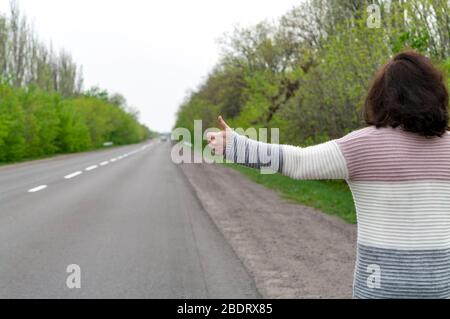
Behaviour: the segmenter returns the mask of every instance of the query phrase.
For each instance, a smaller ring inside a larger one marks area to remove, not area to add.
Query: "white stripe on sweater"
[[[344,158],[339,147],[335,141],[330,141],[325,143],[303,148],[293,146],[285,145],[282,146],[283,161],[283,174],[296,179],[348,179],[348,172]]]
[[[348,179],[348,172],[345,160],[341,152],[339,147],[335,141],[331,141],[321,144],[304,148],[286,145],[269,144],[255,141],[231,131],[229,131],[229,136],[227,140],[226,153],[226,158],[237,163],[258,168],[268,163],[274,171],[281,171],[283,174],[296,179]]]
[[[434,181],[390,182],[368,182],[354,181],[349,183],[354,199],[358,216],[358,242],[364,245],[385,248],[416,250],[425,249],[437,249],[450,248],[450,182]]]

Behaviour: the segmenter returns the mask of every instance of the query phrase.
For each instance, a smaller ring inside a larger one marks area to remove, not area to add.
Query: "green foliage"
[[[60,119],[58,115],[58,108],[60,101],[59,95],[45,93],[36,89],[30,89],[28,90],[22,90],[18,91],[19,100],[24,112],[24,136],[27,147],[24,157],[28,158],[39,157],[54,154],[60,150],[56,144],[56,140],[60,132]]]
[[[20,159],[25,155],[26,149],[26,145],[24,133],[25,115],[17,97],[14,93],[13,89],[4,85],[0,85],[0,162],[11,161],[15,161]]]
[[[409,47],[416,50],[420,52],[426,52],[430,38],[430,36],[427,29],[423,29],[419,30],[414,29],[412,30],[404,31],[393,41],[392,46],[392,50],[395,54],[401,52],[404,48]]]
[[[135,116],[117,105],[98,98],[86,96],[70,99],[64,99],[58,94],[45,92],[35,88],[14,88],[7,84],[0,84],[0,162],[11,162],[29,158],[35,158],[59,153],[74,152],[102,147],[104,142],[112,142],[116,145],[135,143],[149,138],[152,133],[148,128],[138,122]]]
[[[368,88],[375,72],[395,53],[411,48],[428,55],[445,69],[449,68],[450,43],[448,31],[450,27],[448,2],[438,0],[422,0],[398,1],[378,0],[382,14],[380,28],[369,28],[367,24],[369,13],[366,7],[373,1],[356,1],[351,4],[347,1],[321,0],[307,0],[287,13],[274,23],[263,22],[249,28],[237,28],[222,40],[222,58],[203,84],[189,95],[179,109],[176,126],[192,129],[194,120],[202,120],[206,126],[216,126],[215,118],[221,113],[232,127],[279,128],[281,142],[299,145],[309,145],[340,137],[362,125],[360,112]]]
[[[83,115],[73,105],[72,101],[66,101],[61,106],[59,113],[60,120],[59,135],[57,141],[57,145],[62,152],[74,152],[86,150],[93,147],[92,140],[86,120]]]
[[[448,89],[449,87],[450,89],[450,58],[447,59],[447,60],[443,62],[443,66],[444,74],[446,74],[447,78]]]

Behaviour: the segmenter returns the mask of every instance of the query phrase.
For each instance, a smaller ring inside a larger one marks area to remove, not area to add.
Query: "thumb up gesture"
[[[223,119],[221,115],[218,118],[218,124],[221,131],[219,132],[209,132],[207,135],[208,144],[210,148],[212,148],[214,154],[223,155],[224,153],[227,141],[227,132],[231,130],[230,128]]]

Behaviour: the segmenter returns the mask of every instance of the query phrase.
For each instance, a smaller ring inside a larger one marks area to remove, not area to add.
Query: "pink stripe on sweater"
[[[443,180],[450,181],[450,134],[446,134],[442,137],[426,138],[414,133],[407,132],[400,128],[378,128],[371,126],[353,132],[340,139],[336,140],[346,160],[349,172],[350,180],[359,181],[399,181],[422,180]]]

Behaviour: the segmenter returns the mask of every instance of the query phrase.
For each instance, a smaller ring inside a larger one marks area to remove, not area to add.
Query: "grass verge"
[[[316,208],[328,214],[335,215],[345,220],[346,222],[356,224],[356,213],[352,195],[348,186],[344,181],[320,180],[295,180],[283,175],[279,174],[263,175],[257,170],[241,166],[236,164],[226,163],[225,165],[237,170],[254,181],[278,192],[283,197],[290,200]]]

